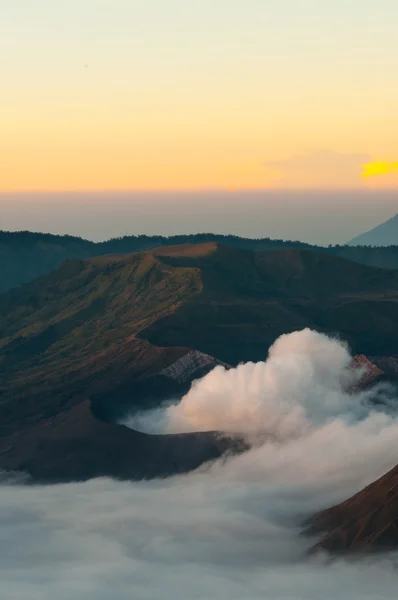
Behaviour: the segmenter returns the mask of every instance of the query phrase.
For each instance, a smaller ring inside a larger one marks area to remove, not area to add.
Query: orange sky
[[[362,168],[365,163],[398,160],[398,80],[392,74],[397,72],[398,43],[394,23],[398,22],[398,3],[387,0],[352,2],[349,6],[341,1],[328,6],[302,0],[299,11],[295,0],[233,2],[204,0],[195,7],[179,0],[158,3],[158,10],[127,0],[104,0],[100,6],[93,0],[49,4],[44,0],[8,4],[0,24],[5,60],[2,71],[2,109],[0,115],[0,191],[19,190],[190,189],[201,188],[305,188],[398,187],[398,172],[362,179]],[[390,18],[386,20],[382,4],[388,4]]]

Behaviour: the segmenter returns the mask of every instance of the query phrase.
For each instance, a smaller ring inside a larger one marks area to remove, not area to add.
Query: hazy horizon
[[[0,229],[12,231],[27,230],[49,233],[74,235],[97,241],[125,235],[167,235],[202,233],[232,234],[250,238],[265,237],[296,240],[321,245],[344,243],[395,215],[398,211],[398,191],[362,190],[331,191],[315,190],[218,191],[205,191],[134,192],[16,193],[0,194]]]

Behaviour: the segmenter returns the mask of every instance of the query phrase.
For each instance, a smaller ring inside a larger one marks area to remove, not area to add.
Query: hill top
[[[140,235],[141,236],[128,236],[97,243],[71,236],[61,236],[42,233],[26,232],[10,232],[0,231],[0,262],[1,268],[0,293],[57,269],[62,262],[69,259],[82,259],[108,255],[123,255],[128,253],[145,251],[157,248],[163,248],[177,245],[218,244],[238,249],[259,252],[282,249],[297,248],[311,250],[345,258],[361,264],[386,268],[398,269],[398,246],[373,248],[360,246],[353,247],[345,246],[316,247],[297,241],[274,240],[269,238],[259,239],[251,239],[230,235],[205,234],[189,235],[181,235],[169,237]]]
[[[398,214],[368,231],[356,237],[349,242],[350,246],[362,245],[367,246],[380,246],[378,247],[397,245],[398,243]]]

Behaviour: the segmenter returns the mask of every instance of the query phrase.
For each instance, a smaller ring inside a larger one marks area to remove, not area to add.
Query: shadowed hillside
[[[348,500],[313,517],[310,523],[311,531],[315,533],[325,533],[323,537],[316,547],[324,549],[332,553],[344,553],[363,552],[396,549],[398,541],[398,466]]]
[[[242,251],[220,246],[216,254],[197,261],[196,265],[200,267],[203,284],[203,292],[187,300],[178,311],[157,320],[141,332],[140,336],[157,345],[181,345],[193,347],[233,364],[243,360],[263,360],[270,345],[281,334],[308,327],[333,334],[338,333],[350,343],[355,351],[376,354],[393,353],[398,346],[395,337],[398,315],[398,272],[366,267],[338,258],[305,250],[288,250],[260,253]],[[163,260],[176,266],[187,265],[186,259],[163,256]]]
[[[0,292],[4,291],[30,281],[39,276],[50,272],[57,268],[64,260],[74,258],[83,258],[92,256],[92,243],[72,236],[60,236],[48,234],[27,232],[12,232],[0,231],[0,267],[1,271],[0,284]]]
[[[305,531],[310,534],[314,534],[321,538],[311,551],[322,549],[334,554],[341,554],[385,551],[398,548],[398,465],[383,476],[353,496],[340,504],[314,515],[305,525]],[[371,357],[357,356],[354,361],[365,370],[362,384],[363,388],[378,382],[386,381],[398,383],[398,356]]]

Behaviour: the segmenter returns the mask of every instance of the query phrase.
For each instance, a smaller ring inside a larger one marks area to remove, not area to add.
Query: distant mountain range
[[[398,271],[369,267],[323,253],[294,248],[256,253],[211,242],[161,248],[144,252],[65,261],[57,271],[0,295],[0,469],[24,471],[39,481],[70,481],[104,475],[132,479],[167,475],[191,470],[205,461],[219,456],[228,449],[241,451],[243,442],[229,440],[213,433],[153,436],[126,429],[114,423],[129,411],[156,406],[162,400],[179,397],[188,390],[192,380],[202,376],[219,363],[235,365],[242,361],[265,359],[269,347],[280,334],[308,327],[329,333],[338,333],[350,342],[355,352],[377,355],[398,354]]]
[[[375,246],[379,247],[394,246],[398,246],[398,214],[367,232],[356,237],[349,242],[349,246]]]
[[[303,248],[342,257],[366,265],[394,269],[398,269],[398,246],[374,248],[367,247],[331,246],[327,248],[313,246],[300,242],[268,239],[251,239],[213,234],[182,235],[169,237],[140,235],[113,239],[105,242],[96,243],[76,237],[29,232],[12,232],[0,231],[0,265],[1,269],[0,292],[13,288],[57,269],[64,260],[77,258],[82,259],[111,254],[122,254],[153,249],[159,247],[191,243],[198,244],[210,242],[220,243],[226,246],[255,251],[265,251],[286,248]]]

